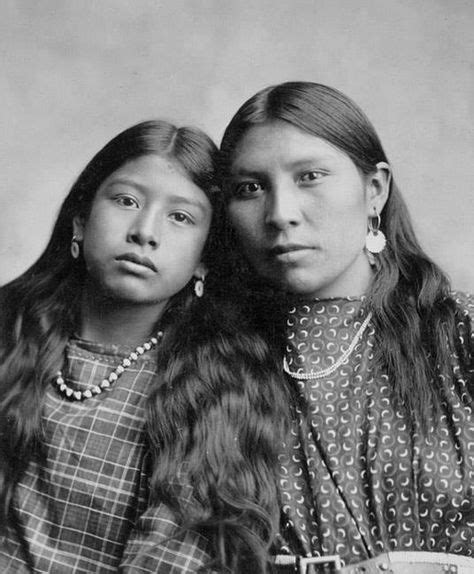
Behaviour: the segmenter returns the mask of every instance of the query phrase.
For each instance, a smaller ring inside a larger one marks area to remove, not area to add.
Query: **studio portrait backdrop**
[[[409,206],[419,238],[427,253],[448,272],[456,289],[474,291],[474,225],[474,127],[474,5],[471,0],[358,0],[165,0],[3,0],[0,10],[1,81],[0,202],[0,285],[8,282],[29,267],[44,249],[61,202],[88,158],[117,132],[144,119],[163,117],[179,124],[194,124],[208,132],[218,144],[228,120],[248,97],[265,86],[291,80],[315,81],[340,89],[358,103],[373,122],[385,146],[398,183]]]

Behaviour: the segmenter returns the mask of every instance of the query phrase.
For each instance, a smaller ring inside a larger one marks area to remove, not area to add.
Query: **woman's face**
[[[211,205],[205,193],[189,179],[181,167],[174,161],[160,156],[148,155],[130,161],[111,174],[97,190],[87,221],[74,218],[74,233],[82,244],[83,254],[93,292],[102,293],[127,303],[162,306],[186,285],[193,275],[200,276],[206,271],[201,263],[201,255],[209,231],[212,213]]]
[[[303,131],[286,122],[278,120],[252,127],[242,137],[233,155],[227,187],[229,215],[249,262],[262,277],[294,294],[310,297],[324,297],[358,295],[366,291],[370,283],[372,272],[364,251],[368,215],[372,213],[374,205],[380,213],[386,199],[387,185],[381,169],[377,169],[373,176],[363,176],[350,158],[343,152],[326,141]]]

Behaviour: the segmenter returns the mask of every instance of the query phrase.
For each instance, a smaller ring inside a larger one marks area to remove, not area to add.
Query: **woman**
[[[235,554],[263,556],[272,537],[277,510],[275,490],[270,488],[262,495],[261,483],[268,484],[277,458],[270,421],[283,415],[271,398],[279,392],[272,374],[273,360],[262,340],[246,327],[233,302],[224,307],[217,293],[222,281],[216,262],[222,261],[218,228],[222,199],[215,186],[216,147],[204,133],[192,128],[178,128],[164,121],[149,121],[134,126],[116,136],[96,154],[78,178],[64,202],[45,252],[29,270],[0,290],[0,572],[19,573],[192,572],[205,565],[220,568],[236,562]],[[195,497],[188,501],[186,486],[192,480]],[[177,545],[188,548],[186,557],[176,551]],[[203,543],[202,548],[188,545],[196,539]],[[184,516],[173,512],[179,504]]]
[[[472,413],[473,384],[472,329],[473,299],[461,293],[451,293],[446,276],[423,252],[413,232],[406,206],[394,181],[392,171],[375,130],[360,109],[342,93],[328,87],[308,82],[292,82],[264,89],[244,103],[225,130],[221,146],[222,171],[230,221],[249,268],[260,276],[259,296],[265,283],[271,300],[286,305],[286,336],[281,347],[282,366],[295,393],[294,425],[281,458],[280,485],[283,520],[277,563],[324,564],[347,565],[341,571],[441,572],[457,565],[459,572],[474,572],[473,513],[474,455]],[[276,332],[280,321],[276,304],[271,315]]]

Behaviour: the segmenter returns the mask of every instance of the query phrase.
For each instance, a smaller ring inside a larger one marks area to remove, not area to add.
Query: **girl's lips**
[[[147,257],[141,257],[134,253],[127,253],[117,256],[116,258],[117,261],[128,261],[137,265],[149,268],[151,270],[156,273],[157,269],[153,262]]]

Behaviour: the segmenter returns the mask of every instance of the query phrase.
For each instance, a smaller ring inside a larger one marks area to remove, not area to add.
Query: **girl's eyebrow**
[[[115,177],[111,179],[110,179],[107,184],[108,186],[116,184],[121,184],[133,187],[139,190],[144,190],[145,186],[142,185],[133,179],[125,177]]]
[[[205,213],[206,209],[206,206],[199,198],[189,197],[173,193],[169,195],[167,199],[171,203],[184,204],[196,207]],[[148,192],[148,186],[141,184],[133,179],[124,177],[118,177],[109,181],[108,185],[123,184],[132,187],[145,194]]]
[[[174,194],[169,197],[170,202],[180,204],[184,204],[196,207],[202,211],[206,211],[206,207],[204,203],[198,198],[193,198],[180,195],[174,195]]]

